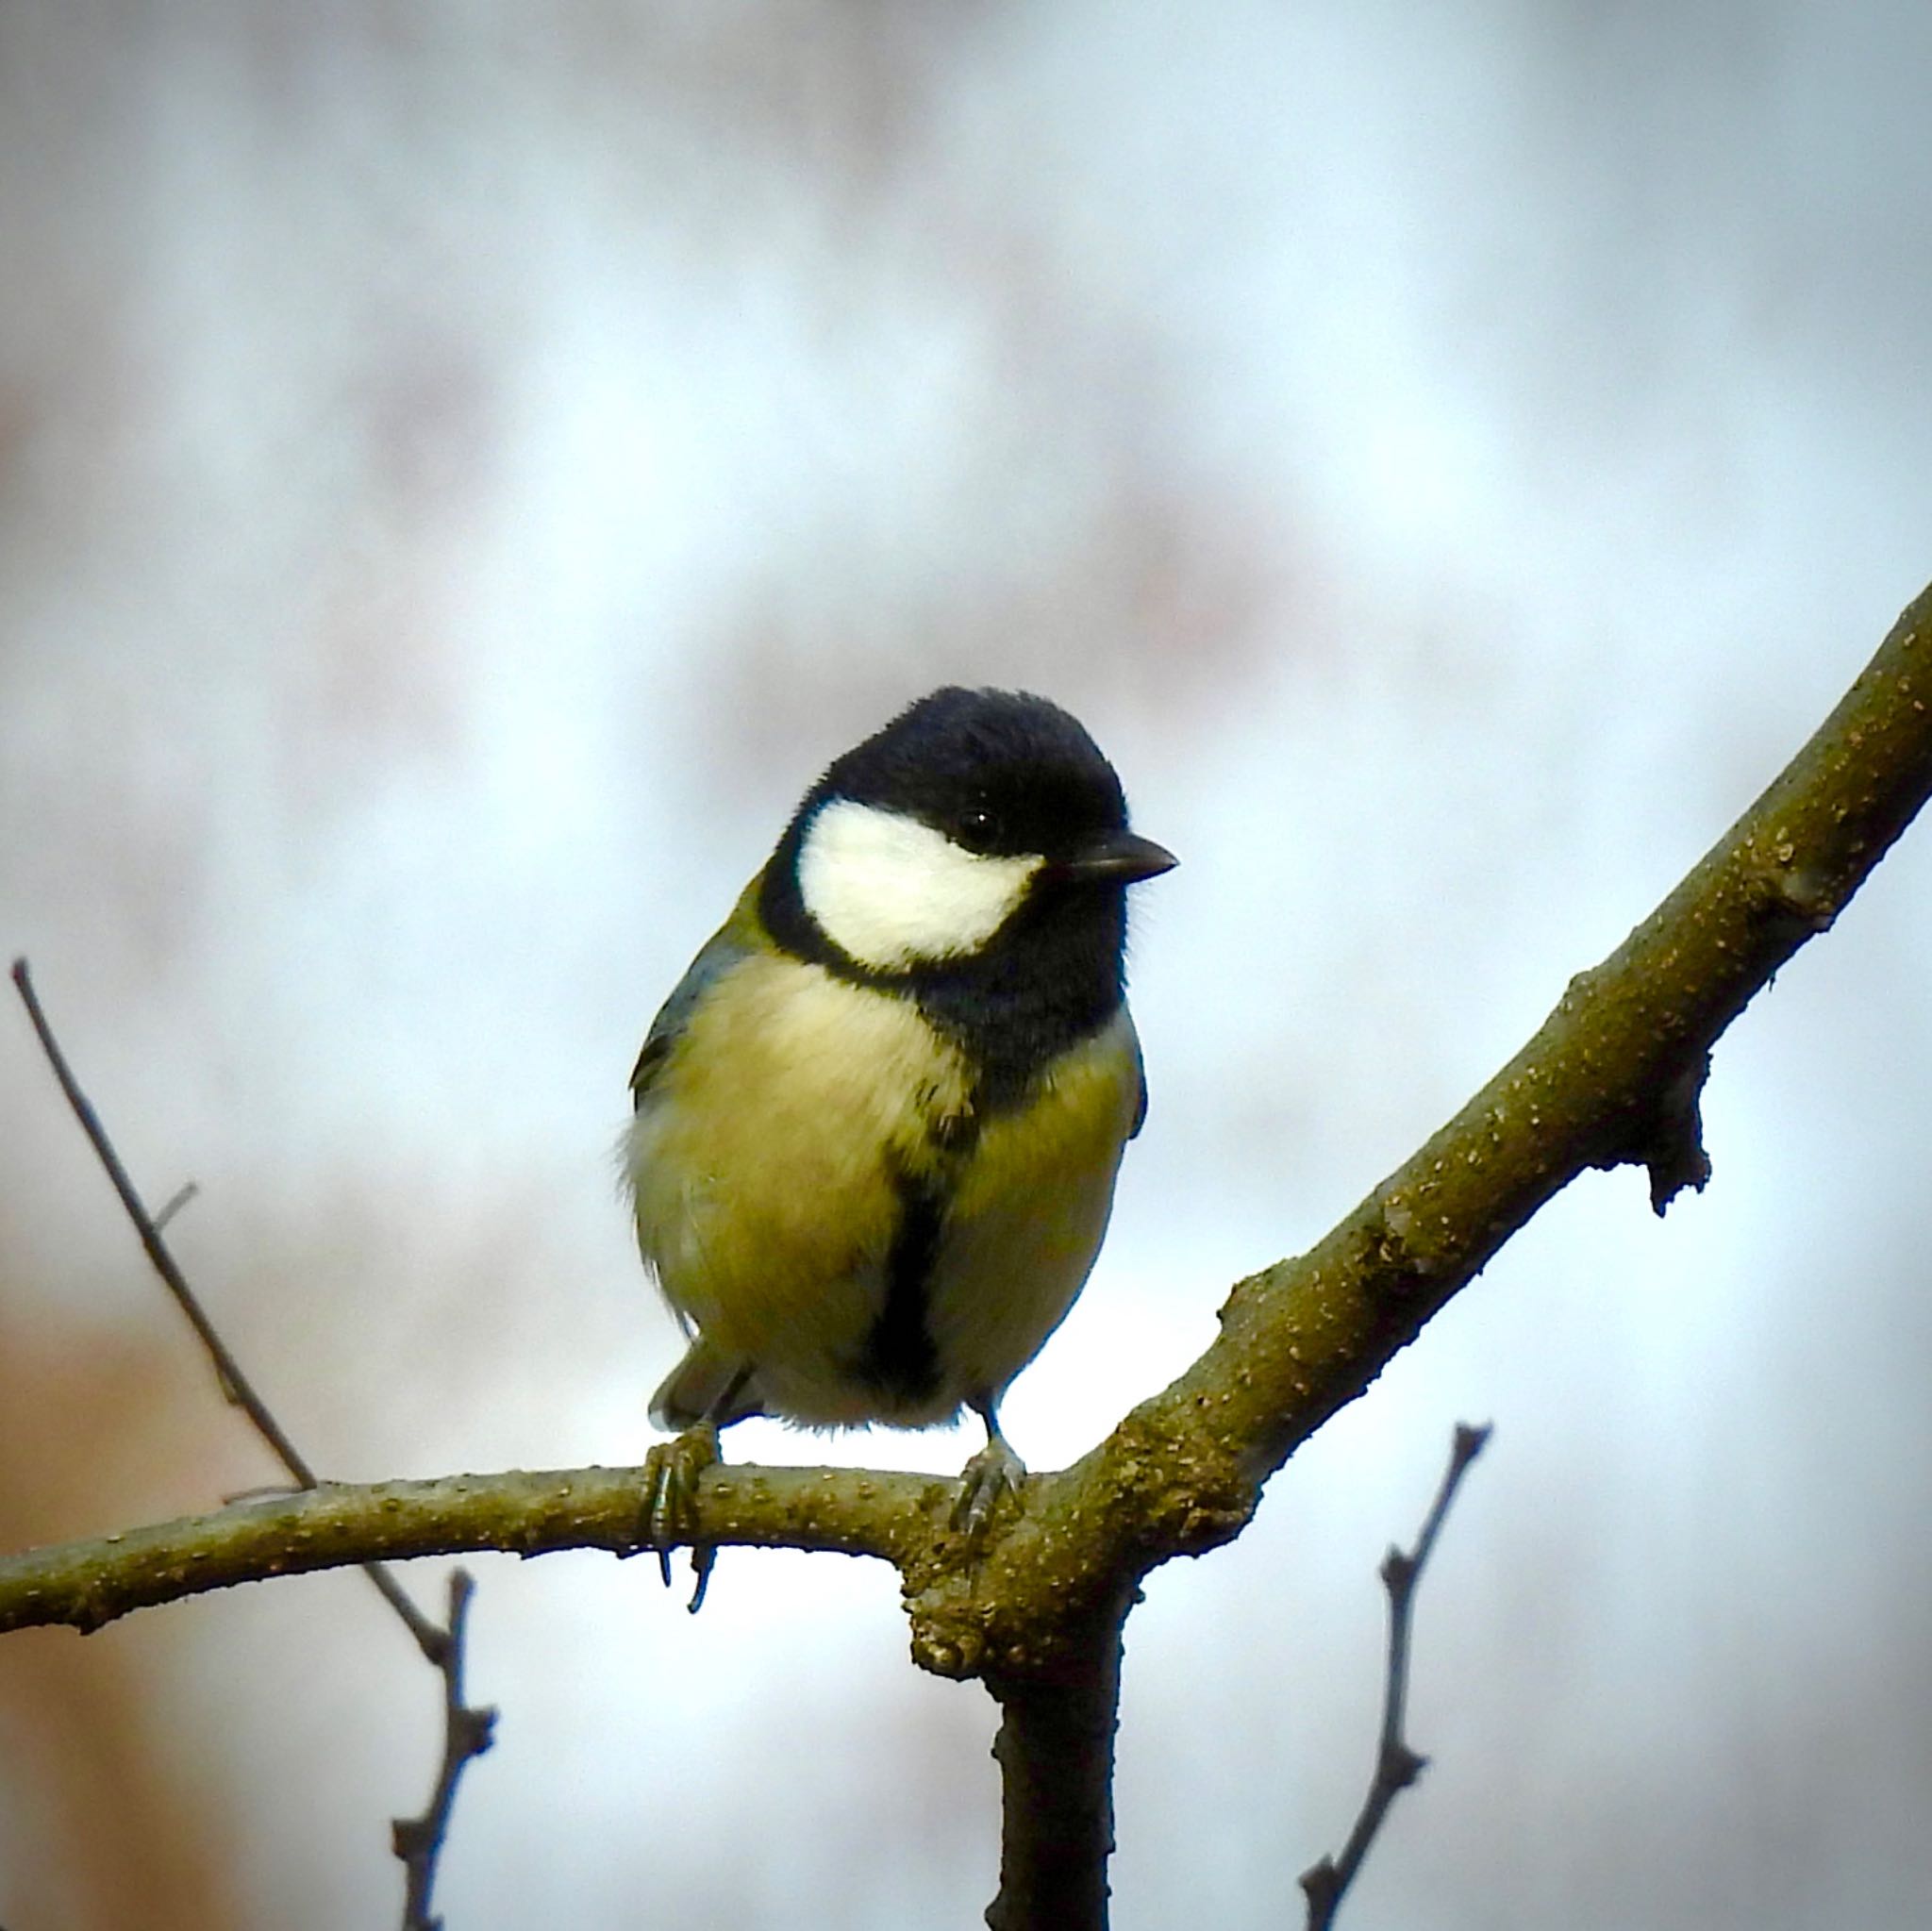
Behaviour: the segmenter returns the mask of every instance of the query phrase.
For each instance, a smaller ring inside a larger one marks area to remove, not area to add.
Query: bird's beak
[[[1054,878],[1069,881],[1101,881],[1124,885],[1155,877],[1174,868],[1179,861],[1171,852],[1150,840],[1124,830],[1104,833],[1076,855],[1049,869]]]

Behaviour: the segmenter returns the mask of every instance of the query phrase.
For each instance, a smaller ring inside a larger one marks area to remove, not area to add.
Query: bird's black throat
[[[930,1278],[939,1250],[947,1191],[940,1176],[900,1171],[893,1176],[900,1202],[900,1219],[887,1259],[885,1299],[865,1340],[858,1370],[861,1378],[888,1398],[918,1406],[930,1398],[939,1380],[937,1348],[928,1323]]]
[[[931,1024],[959,1046],[975,1071],[974,1102],[977,1110],[999,1113],[1022,1102],[1044,1068],[1112,1022],[1124,1001],[1124,889],[1117,885],[1085,883],[1054,891],[1024,907],[981,952],[961,959],[936,963],[907,974],[904,983]]]
[[[795,853],[783,844],[760,880],[759,913],[765,928],[782,949],[855,984],[913,1001],[935,1028],[959,1047],[974,1074],[974,1109],[997,1112],[1020,1103],[1043,1067],[1108,1024],[1123,1004],[1126,889],[1115,881],[1087,880],[1044,887],[977,953],[891,972],[862,966],[834,945],[806,909],[796,884]]]

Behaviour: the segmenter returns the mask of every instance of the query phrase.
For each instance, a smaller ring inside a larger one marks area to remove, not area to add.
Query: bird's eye
[[[957,823],[954,834],[956,841],[969,851],[981,854],[991,851],[998,841],[1001,832],[1001,823],[996,813],[984,807],[974,807],[961,813]]]

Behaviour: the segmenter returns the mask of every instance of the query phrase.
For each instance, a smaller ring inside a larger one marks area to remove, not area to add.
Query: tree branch
[[[0,1558],[0,1631],[59,1623],[89,1632],[131,1611],[243,1583],[365,1562],[490,1551],[527,1556],[573,1549],[603,1549],[619,1556],[636,1554],[641,1468],[591,1468],[358,1485],[323,1483],[314,1490],[241,1501],[217,1511]],[[767,1470],[734,1464],[707,1476],[702,1497],[722,1542],[877,1556],[896,1564],[942,1527],[958,1484],[937,1476],[820,1469]]]
[[[1083,1641],[1064,1646],[1057,1667],[1049,1673],[990,1673],[987,1687],[1001,1706],[1002,1721],[992,1750],[1002,1776],[1002,1852],[999,1893],[985,1916],[991,1931],[1105,1931],[1108,1892],[1106,1872],[1113,1842],[1112,1786],[1124,1624],[1129,1604],[1124,1600],[1089,1627]]]
[[[1222,1333],[1198,1360],[1071,1469],[1026,1482],[1020,1506],[971,1551],[946,1525],[957,1485],[908,1474],[714,1467],[698,1480],[691,1535],[705,1545],[770,1544],[881,1556],[901,1570],[916,1661],[941,1675],[983,1675],[1008,1692],[1025,1681],[1050,1685],[1094,1654],[1095,1631],[1120,1620],[1140,1578],[1160,1562],[1231,1540],[1253,1515],[1262,1484],[1320,1424],[1359,1392],[1532,1214],[1586,1167],[1645,1166],[1655,1207],[1707,1176],[1696,1108],[1714,1040],[1800,945],[1831,924],[1932,790],[1932,591],[1911,605],[1851,691],[1787,769],[1679,886],[1603,965],[1578,975],[1533,1039],[1464,1108],[1314,1249],[1237,1284],[1221,1311]],[[638,1471],[591,1471],[325,1490],[0,1562],[0,1628],[59,1621],[89,1628],[132,1608],[242,1580],[378,1557],[496,1547],[522,1553],[591,1545],[628,1553],[636,1529]]]
[[[1200,1358],[1071,1469],[1028,1487],[1027,1506],[968,1584],[940,1561],[908,1573],[916,1656],[941,1673],[974,1673],[1008,1654],[1040,1655],[1059,1624],[1075,1626],[1121,1578],[1232,1539],[1254,1512],[1262,1482],[1336,1410],[1366,1390],[1381,1369],[1541,1207],[1585,1169],[1636,1162],[1651,1169],[1656,1205],[1703,1173],[1694,1105],[1714,1040],[1802,943],[1829,925],[1932,791],[1932,590],[1910,605],[1850,691],[1788,767],[1661,905],[1601,966],[1577,975],[1537,1035],[1454,1118],[1312,1250],[1238,1283],[1220,1312],[1221,1333]]]
[[[1253,1514],[1261,1482],[1334,1411],[1364,1390],[1383,1366],[1539,1207],[1586,1167],[1657,1162],[1669,1180],[1685,1171],[1688,1122],[1712,1041],[1802,942],[1829,925],[1932,790],[1932,590],[1908,608],[1852,690],[1790,764],[1648,920],[1599,968],[1578,974],[1533,1039],[1454,1119],[1314,1248],[1237,1284],[1221,1311],[1222,1332],[1200,1358],[1071,1469],[1026,1481],[1023,1507],[997,1523],[972,1564],[943,1522],[957,1485],[915,1474],[717,1466],[697,1483],[695,1534],[708,1544],[798,1546],[883,1556],[904,1573],[917,1660],[946,1676],[1052,1666],[1059,1630],[1075,1629],[1158,1562],[1230,1540]],[[0,1628],[57,1621],[89,1627],[133,1608],[242,1580],[368,1559],[494,1548],[527,1554],[577,1545],[630,1550],[638,1471],[590,1470],[325,1490],[0,1562]]]

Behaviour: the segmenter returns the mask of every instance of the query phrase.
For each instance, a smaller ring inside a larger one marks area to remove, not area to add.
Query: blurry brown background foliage
[[[1182,869],[1144,895],[1133,963],[1154,1104],[1089,1294],[1008,1405],[1022,1454],[1059,1465],[1203,1344],[1228,1280],[1314,1238],[1457,1106],[1707,845],[1817,721],[1932,567],[1932,165],[1922,109],[1932,15],[1916,7],[1169,6],[10,4],[0,40],[0,948],[29,954],[53,1017],[152,1201],[198,1181],[175,1239],[228,1336],[313,1459],[345,1479],[638,1458],[674,1336],[631,1255],[611,1159],[637,1038],[821,763],[943,679],[1031,685],[1085,717]],[[1413,1532],[1457,1415],[1498,1424],[1422,1601],[1412,1735],[1435,1760],[1347,1906],[1352,1926],[1883,1926],[1932,1917],[1926,1148],[1932,1144],[1932,831],[1922,826],[1720,1047],[1707,1109],[1714,1186],[1654,1223],[1631,1173],[1580,1183],[1285,1473],[1238,1547],[1157,1574],[1128,1634],[1115,1922],[1262,1923],[1295,1915],[1294,1875],[1343,1830],[1370,1758],[1384,1544]],[[586,1557],[482,1566],[471,1688],[505,1714],[460,1805],[439,1902],[452,1926],[971,1923],[994,1887],[990,1706],[909,1670],[891,1575],[855,1563],[728,1554],[695,1622],[639,1566]],[[11,1931],[384,1923],[397,1909],[386,1820],[419,1807],[434,1767],[438,1687],[358,1577],[334,1574],[0,1644],[0,1921]],[[0,1020],[0,1534],[10,1546],[189,1511],[272,1477],[141,1262],[16,1014]],[[958,1439],[806,1439],[747,1425],[735,1454],[957,1468]]]

